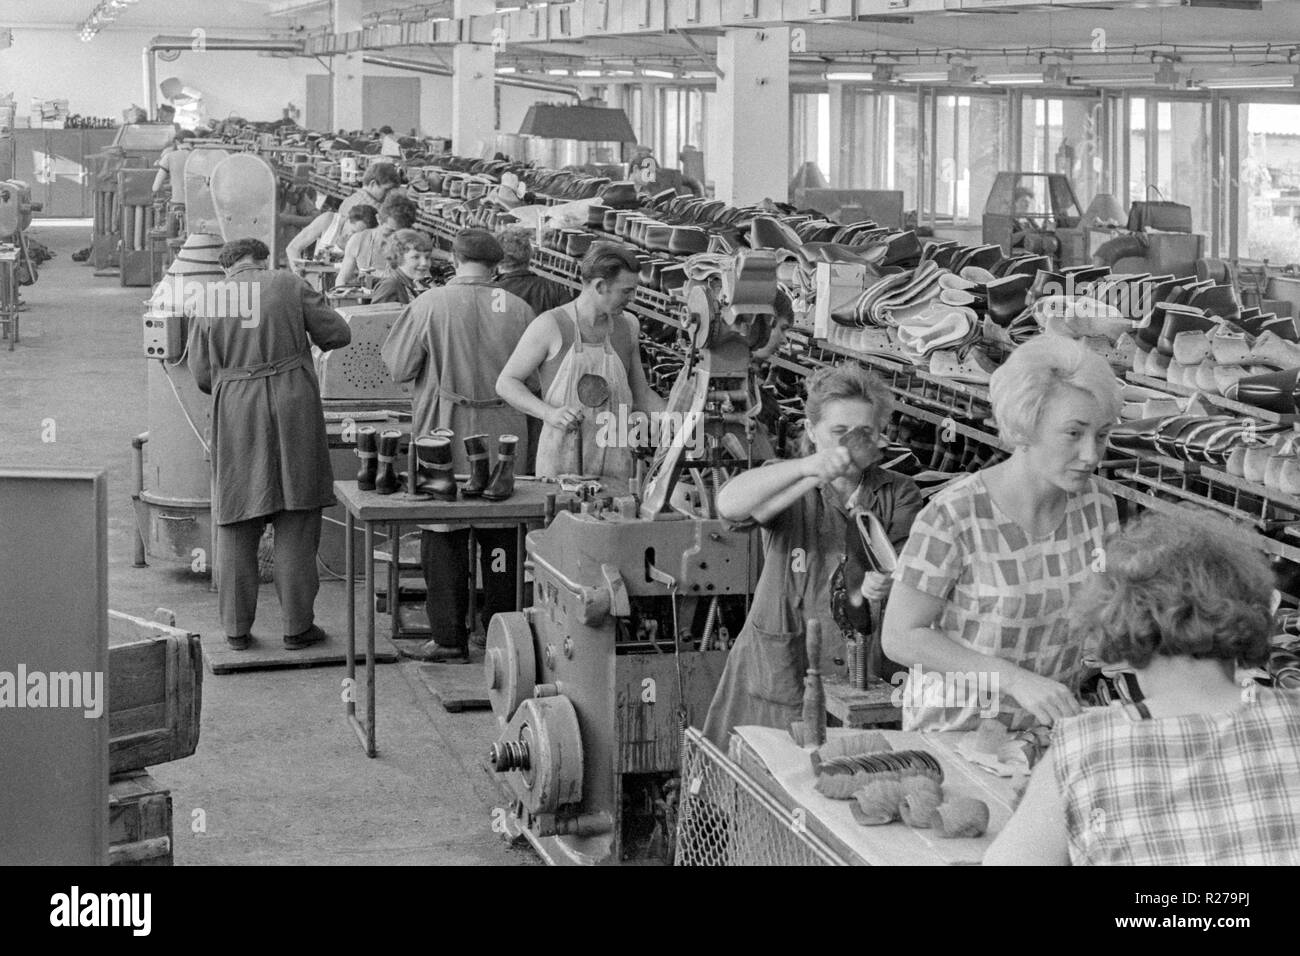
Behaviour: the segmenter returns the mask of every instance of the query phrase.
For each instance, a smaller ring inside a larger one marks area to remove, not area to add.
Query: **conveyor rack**
[[[1111,493],[1138,506],[1186,519],[1193,514],[1181,502],[1194,502],[1222,514],[1231,521],[1218,527],[1268,554],[1300,563],[1300,546],[1266,536],[1264,532],[1280,533],[1300,542],[1300,498],[1283,494],[1209,467],[1152,454],[1104,463],[1099,478]],[[984,387],[942,379],[918,368],[818,341],[804,329],[789,330],[789,343],[783,353],[772,358],[772,364],[800,375],[846,359],[855,360],[880,374],[898,400],[900,412],[990,447],[1010,451],[992,430],[972,425],[989,421],[988,392]],[[680,328],[680,303],[661,293],[639,288],[631,311],[641,318]],[[533,263],[537,271],[572,288],[579,287],[576,260],[555,251],[538,249]],[[1294,423],[1299,416],[1279,416],[1213,395],[1205,395],[1206,401],[1228,412],[1251,415],[1264,422]],[[1193,391],[1129,372],[1127,381],[1171,394],[1187,396]],[[423,213],[420,219],[432,229],[455,229],[445,221]],[[320,186],[335,196],[350,194],[326,179]]]
[[[1152,453],[1139,458],[1118,459],[1102,463],[1107,486],[1115,495],[1145,508],[1185,518],[1196,516],[1183,503],[1192,503],[1218,513],[1230,522],[1216,527],[1269,554],[1300,563],[1300,546],[1266,536],[1279,533],[1300,541],[1300,497],[1288,495],[1204,464],[1187,462]]]
[[[1164,380],[1128,372],[1125,378],[1132,384],[1159,391],[1174,397],[1189,397],[1193,395],[1199,396],[1204,402],[1226,413],[1250,417],[1267,424],[1292,425],[1300,421],[1300,416],[1293,414],[1283,415],[1223,397],[1215,393],[1173,384]]]

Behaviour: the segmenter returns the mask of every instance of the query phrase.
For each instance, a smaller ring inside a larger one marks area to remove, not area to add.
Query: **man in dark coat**
[[[283,612],[285,646],[294,649],[320,642],[326,635],[314,622],[314,602],[319,586],[316,564],[322,508],[334,504],[333,483],[321,402],[310,346],[326,351],[350,344],[350,326],[306,282],[286,271],[267,269],[268,248],[256,238],[227,242],[218,258],[228,277],[225,282],[211,283],[191,322],[188,343],[189,366],[201,391],[213,395],[210,453],[214,477],[212,510],[215,532],[218,603],[228,641],[235,650],[248,648],[258,599],[258,545],[266,523],[274,524],[274,580]]]
[[[573,301],[577,297],[577,293],[554,281],[535,274],[531,270],[532,245],[528,228],[513,227],[497,232],[497,238],[504,256],[497,268],[496,286],[503,288],[524,300],[532,308],[534,315],[539,315]]]

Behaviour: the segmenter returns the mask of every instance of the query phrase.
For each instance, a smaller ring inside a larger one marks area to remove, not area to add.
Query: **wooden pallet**
[[[420,679],[447,712],[456,713],[472,710],[491,710],[491,705],[483,672],[483,649],[470,643],[470,662],[466,664],[424,664],[419,669]]]

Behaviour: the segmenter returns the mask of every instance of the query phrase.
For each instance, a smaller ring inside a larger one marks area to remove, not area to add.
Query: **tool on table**
[[[802,706],[802,719],[792,722],[790,728],[791,736],[801,746],[819,747],[826,742],[826,699],[820,667],[821,651],[820,622],[808,618],[806,622],[806,647],[808,662]]]
[[[588,409],[595,411],[602,407],[608,402],[610,394],[609,382],[602,376],[587,372],[579,378],[576,389],[579,402]],[[583,429],[580,423],[577,433],[577,473],[580,477],[584,474]]]

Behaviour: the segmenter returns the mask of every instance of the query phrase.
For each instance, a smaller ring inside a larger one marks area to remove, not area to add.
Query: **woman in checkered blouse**
[[[1235,667],[1266,664],[1272,623],[1268,611],[1272,582],[1262,555],[1205,525],[1148,513],[1107,546],[1107,568],[1093,579],[1072,609],[1073,629],[1107,672],[1134,671],[1138,688],[1130,703],[1092,709],[1057,723],[1048,753],[1035,770],[1022,803],[986,855],[984,863],[1037,864],[1300,864],[1300,693],[1261,687],[1248,677],[1236,681]]]
[[[934,497],[916,520],[895,571],[893,593],[885,615],[882,638],[886,656],[912,669],[902,696],[904,730],[973,730],[981,717],[996,716],[1014,730],[1049,724],[1079,712],[1070,686],[1079,668],[1079,648],[1067,634],[1069,602],[1096,568],[1104,540],[1119,529],[1115,503],[1092,473],[1101,458],[1107,429],[1117,420],[1121,405],[1119,385],[1106,360],[1076,341],[1049,333],[1019,346],[991,378],[990,399],[1002,439],[1015,450],[1009,460],[960,480]]]

